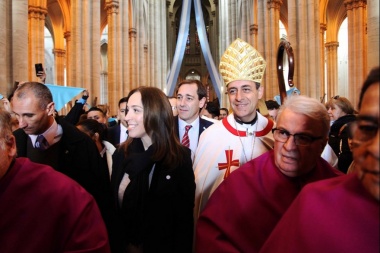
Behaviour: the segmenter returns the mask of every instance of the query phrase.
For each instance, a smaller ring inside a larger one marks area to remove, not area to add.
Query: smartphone
[[[42,72],[44,71],[42,63],[36,63],[35,66],[36,75],[38,78],[41,74],[38,72]]]

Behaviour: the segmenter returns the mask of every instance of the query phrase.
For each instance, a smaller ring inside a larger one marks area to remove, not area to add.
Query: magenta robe
[[[8,253],[13,252],[21,253],[82,252],[110,252],[108,242],[107,232],[99,210],[93,197],[78,184],[71,179],[48,166],[31,162],[28,158],[17,158],[6,174],[0,181],[0,252]]]
[[[318,159],[316,168],[306,175],[301,177],[291,178],[284,175],[276,168],[274,161],[274,150],[265,153],[257,158],[250,161],[232,173],[216,190],[211,197],[200,217],[197,224],[196,237],[196,253],[207,252],[207,253],[218,252],[258,252],[261,247],[283,214],[298,194],[305,184],[312,182],[341,175],[339,171],[331,167],[326,161],[321,158]]]
[[[304,189],[293,203],[280,221],[263,247],[261,252],[274,253],[272,252],[313,253],[327,252],[336,253],[380,253],[380,215],[379,202],[366,191],[358,179],[355,173],[349,175],[319,182],[311,184]]]

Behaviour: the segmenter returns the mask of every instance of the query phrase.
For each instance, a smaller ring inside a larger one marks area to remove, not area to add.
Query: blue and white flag
[[[64,105],[70,101],[84,90],[86,90],[84,88],[76,87],[72,87],[62,86],[50,84],[45,84],[49,89],[51,92],[53,97],[53,101],[55,104],[55,108],[58,112],[59,111],[64,107]]]

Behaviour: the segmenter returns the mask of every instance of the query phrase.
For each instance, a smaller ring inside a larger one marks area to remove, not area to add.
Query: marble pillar
[[[347,10],[348,26],[348,84],[349,82],[348,91],[348,98],[356,108],[358,101],[358,95],[361,88],[363,82],[367,74],[367,46],[366,23],[366,0],[345,0],[344,3]]]
[[[322,76],[321,75],[320,37],[319,4],[319,0],[310,0],[306,1],[302,0],[288,0],[288,13],[292,14],[288,16],[288,39],[293,49],[295,61],[294,78],[294,84],[301,92],[301,94],[318,99],[321,97],[320,88]]]
[[[55,84],[64,86],[64,74],[65,64],[66,58],[65,60],[66,51],[63,49],[54,49],[53,52],[54,56],[55,68],[55,77],[56,77],[54,81]]]
[[[368,45],[367,56],[368,54],[367,61],[368,71],[374,67],[380,65],[379,61],[380,49],[379,51],[380,41],[379,42],[380,35],[380,31],[379,33],[380,28],[379,11],[380,7],[379,4],[379,0],[367,0],[367,41]]]
[[[118,84],[120,80],[118,80],[118,71],[117,73],[118,65],[118,60],[117,62],[119,51],[117,45],[118,40],[119,36],[117,33],[117,22],[119,5],[118,1],[111,0],[107,0],[106,3],[107,18],[108,24],[108,79],[107,77],[108,85],[108,104],[113,115],[115,113],[118,106],[118,99],[120,96],[120,87]]]
[[[167,53],[166,46],[167,42],[166,17],[166,1],[161,1],[149,0],[149,13],[152,13],[149,20],[148,41],[149,54],[150,68],[150,79],[146,85],[149,86],[153,86],[161,89],[162,91],[166,86],[166,77],[168,72],[167,65]]]
[[[320,101],[325,102],[327,101],[327,92],[325,78],[324,79],[325,75],[325,53],[324,36],[327,29],[327,25],[322,23],[320,25],[320,45],[319,43],[320,51],[320,55],[321,59],[320,63],[321,77],[322,77],[320,83],[320,92],[321,96]]]
[[[0,69],[0,94],[6,97],[8,92],[10,84],[8,83],[9,81],[9,72],[10,68],[5,66],[8,66],[9,59],[9,54],[7,49],[9,43],[7,43],[7,34],[8,36],[7,30],[10,28],[6,25],[2,25],[1,27],[0,25],[0,55],[4,56],[0,58],[0,66],[4,66]],[[6,24],[7,18],[7,1],[0,1],[0,23],[2,24]]]
[[[137,32],[135,28],[130,28],[129,31],[130,52],[130,57],[131,67],[130,72],[131,70],[131,76],[130,81],[131,85],[130,85],[132,89],[138,87],[138,78],[139,74],[138,67],[138,57],[137,59],[138,49],[136,39]]]
[[[264,28],[266,32],[264,34],[266,44],[264,52],[260,52],[263,56],[267,64],[263,83],[265,94],[264,98],[266,97],[273,98],[275,95],[279,94],[277,72],[277,68],[276,63],[278,46],[280,42],[279,33],[280,8],[282,4],[282,0],[268,0],[266,4],[267,10],[266,8],[267,13],[265,21],[265,26]]]
[[[44,64],[44,36],[45,18],[47,14],[46,1],[44,5],[42,0],[41,5],[28,5],[28,23],[29,27],[28,29],[29,33],[28,56],[28,80],[40,81],[36,76],[34,64],[39,63]]]
[[[71,60],[70,53],[67,52],[71,52],[71,43],[72,45],[71,38],[71,33],[70,31],[66,31],[65,33],[64,31],[64,37],[66,44],[66,79],[66,83],[64,83],[65,86],[69,86],[67,84],[73,82],[71,78],[72,78],[71,69],[72,69],[71,66],[72,62]]]
[[[327,100],[331,97],[337,95],[338,95],[338,64],[337,51],[339,44],[340,43],[335,41],[333,42],[329,42],[325,43],[327,59],[327,96],[328,96]]]

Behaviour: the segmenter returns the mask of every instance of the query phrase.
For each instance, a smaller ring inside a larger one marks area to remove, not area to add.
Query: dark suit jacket
[[[200,136],[204,130],[213,124],[213,122],[200,118],[198,119],[200,119],[199,126],[199,131],[198,140]],[[179,129],[178,116],[175,116],[175,130],[178,137],[180,138],[179,133]]]
[[[120,133],[121,129],[120,128],[120,124],[117,124],[117,125],[110,127],[108,127],[107,134],[107,141],[114,145],[115,147],[120,144]]]
[[[119,244],[124,245],[129,243],[144,244],[144,252],[149,253],[151,252],[184,253],[192,251],[193,226],[193,213],[195,189],[194,175],[192,165],[190,150],[186,149],[186,155],[182,162],[182,165],[174,169],[169,169],[160,162],[156,163],[150,187],[148,186],[149,174],[154,163],[150,158],[152,151],[152,145],[146,152],[140,139],[133,139],[133,141],[128,147],[128,156],[124,157],[123,151],[119,149],[113,155],[114,162],[111,182],[114,200],[118,208],[119,226],[122,242]],[[125,191],[122,207],[118,203],[118,192],[119,186],[125,172],[128,172],[131,181]]]
[[[57,157],[60,161],[54,161],[55,166],[54,169],[61,172],[76,181],[91,194],[96,200],[104,218],[107,224],[106,216],[109,215],[111,205],[110,196],[110,183],[108,169],[105,163],[101,159],[99,152],[91,138],[77,129],[70,123],[60,118],[57,123],[62,126],[63,134],[60,141],[53,146],[60,145],[57,149]],[[16,138],[17,152],[18,157],[28,157],[27,150],[28,141],[29,137],[22,129],[18,129],[13,133]],[[47,164],[50,157],[46,155],[38,161],[33,161],[38,163]]]

